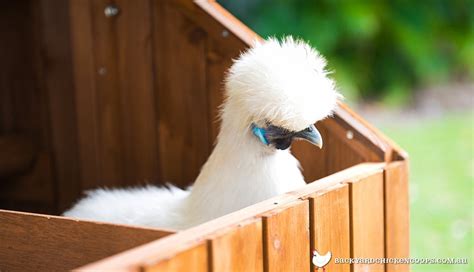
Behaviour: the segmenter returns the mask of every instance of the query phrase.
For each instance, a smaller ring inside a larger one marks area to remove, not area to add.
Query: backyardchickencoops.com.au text
[[[468,264],[468,258],[335,258],[334,261],[335,264]]]

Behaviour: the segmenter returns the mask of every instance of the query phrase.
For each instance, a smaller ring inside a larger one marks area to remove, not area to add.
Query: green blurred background
[[[419,1],[362,1],[296,0],[292,1],[276,0],[220,0],[221,4],[263,37],[291,34],[308,41],[327,57],[330,69],[346,101],[408,151],[410,157],[411,257],[462,257],[469,258],[470,265],[412,265],[413,271],[473,271],[473,239],[474,119],[474,1],[447,0]]]

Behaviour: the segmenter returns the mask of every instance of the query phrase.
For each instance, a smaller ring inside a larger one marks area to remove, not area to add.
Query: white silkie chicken
[[[294,139],[304,139],[320,147],[323,146],[321,136],[313,124],[331,114],[336,105],[339,95],[335,90],[334,82],[328,78],[325,69],[326,61],[318,52],[302,41],[287,37],[281,41],[270,39],[260,42],[240,56],[231,67],[226,78],[225,92],[226,98],[222,106],[221,117],[222,123],[215,148],[203,167],[192,188],[186,191],[174,187],[166,189],[151,186],[142,188],[120,189],[109,190],[101,189],[90,192],[70,210],[64,213],[65,216],[111,222],[166,228],[179,230],[193,226],[286,192],[299,188],[305,184],[298,162],[288,149]]]

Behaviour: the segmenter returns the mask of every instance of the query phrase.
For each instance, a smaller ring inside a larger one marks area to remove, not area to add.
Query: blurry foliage
[[[384,98],[387,102],[398,103],[404,102],[409,96],[409,91],[421,85],[436,84],[443,81],[474,78],[474,1],[467,0],[397,1],[385,1],[369,0],[365,1],[323,0],[310,1],[300,0],[289,1],[281,0],[220,0],[221,4],[263,37],[291,34],[309,41],[328,59],[330,70],[334,71],[334,76],[346,97],[350,100],[358,98]]]

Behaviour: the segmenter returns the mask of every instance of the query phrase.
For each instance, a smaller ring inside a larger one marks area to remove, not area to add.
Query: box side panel
[[[265,271],[309,271],[310,267],[309,218],[309,200],[296,201],[287,207],[273,211],[263,216],[264,253]]]
[[[381,258],[385,257],[384,238],[384,210],[383,171],[359,180],[351,181],[349,184],[350,193],[351,235],[351,258]],[[353,264],[354,271],[384,271],[384,264],[380,263],[362,263]]]
[[[311,225],[312,235],[312,250],[316,250],[319,254],[324,255],[331,251],[332,257],[329,263],[325,268],[329,271],[350,271],[350,264],[335,264],[335,258],[350,258],[350,244],[351,240],[350,233],[350,224],[349,185],[345,184],[340,184],[335,187],[323,192],[315,194],[311,197],[312,219]]]
[[[386,258],[405,258],[409,257],[409,197],[408,174],[408,161],[391,162],[386,167],[384,175],[385,203],[385,234]],[[409,271],[409,264],[386,264],[386,271]]]
[[[15,212],[0,210],[0,271],[65,271],[109,256],[168,235],[170,232],[157,230],[75,220],[58,217]]]
[[[7,208],[14,208],[39,212],[55,212],[55,195],[53,167],[53,158],[51,154],[48,108],[48,93],[45,87],[54,76],[56,65],[60,65],[61,58],[47,50],[43,50],[44,43],[50,41],[43,37],[42,25],[50,26],[50,21],[62,22],[63,17],[57,15],[49,20],[44,20],[42,12],[42,4],[38,1],[1,1],[0,6],[0,31],[2,35],[0,49],[0,149],[0,207]],[[52,69],[46,74],[44,62],[46,59]],[[67,10],[67,5],[59,4],[56,10],[63,11]],[[62,86],[64,82],[58,79],[57,86]],[[61,75],[67,78],[67,69]],[[61,35],[56,36],[58,40],[65,38]],[[66,119],[69,112],[65,112]]]
[[[217,234],[219,237],[212,238],[210,242],[211,262],[211,271],[263,271],[263,254],[262,231],[262,221],[259,219],[244,225],[239,225],[230,229],[225,230],[223,234]]]
[[[140,271],[152,272],[175,271],[188,271],[205,272],[209,271],[208,268],[208,254],[207,245],[205,242],[198,245],[183,252],[172,258],[166,260],[155,265],[146,265],[141,268]]]

